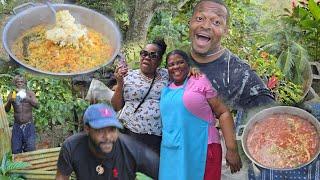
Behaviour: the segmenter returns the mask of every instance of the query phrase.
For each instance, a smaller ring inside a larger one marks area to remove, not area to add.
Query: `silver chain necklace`
[[[214,56],[220,53],[226,49],[227,48],[223,48],[217,51],[217,52],[205,55],[206,57],[213,56]],[[194,51],[192,47],[191,48],[191,52],[195,53],[194,52]]]
[[[223,48],[214,53],[208,54],[207,53],[206,57],[213,56],[214,56],[220,53],[226,49],[227,48]]]

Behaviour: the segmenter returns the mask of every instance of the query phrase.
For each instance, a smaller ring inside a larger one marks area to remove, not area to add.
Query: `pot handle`
[[[252,162],[253,172],[256,180],[257,179],[261,179],[261,173],[260,169],[256,166],[256,164]]]
[[[315,91],[312,86],[311,88],[310,86],[308,93],[308,95],[309,93],[311,97],[312,95],[312,99],[310,100],[317,99],[319,98],[319,96]]]
[[[13,7],[13,12],[15,15],[18,14],[18,13],[23,11],[31,7],[30,6],[34,7],[35,6],[37,6],[32,2],[27,2],[29,3],[25,3],[14,8]]]
[[[242,137],[244,129],[246,126],[247,125],[242,125],[238,126],[238,128],[236,130],[236,140],[242,140]]]

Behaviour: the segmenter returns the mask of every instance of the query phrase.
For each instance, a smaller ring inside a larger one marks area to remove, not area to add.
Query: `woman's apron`
[[[187,80],[184,83],[183,88],[171,89],[169,87],[165,87],[162,91],[160,102],[160,108],[163,128],[162,131],[162,137],[160,157],[160,161],[159,180],[202,180],[204,176],[206,161],[208,141],[208,129],[209,123],[201,118],[197,117],[187,110],[183,102],[183,96]]]

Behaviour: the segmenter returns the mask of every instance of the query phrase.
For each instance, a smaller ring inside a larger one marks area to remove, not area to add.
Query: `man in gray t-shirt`
[[[189,24],[190,28],[189,35],[191,42],[191,56],[195,64],[199,67],[201,71],[205,73],[218,93],[222,100],[228,104],[232,109],[239,110],[248,110],[255,107],[275,102],[270,92],[262,81],[252,69],[247,64],[221,45],[221,39],[227,35],[229,14],[227,7],[219,0],[207,0],[205,1],[200,1],[196,6]]]
[[[273,103],[275,102],[270,92],[254,71],[252,71],[248,65],[221,45],[221,39],[228,34],[228,25],[229,13],[225,4],[220,0],[202,0],[195,6],[194,11],[189,24],[189,37],[191,41],[191,51],[190,53],[193,61],[208,78],[218,93],[218,96],[230,107],[239,112],[236,119],[236,126],[243,123],[243,118],[242,114],[246,114],[253,109],[252,108]],[[226,157],[233,151],[237,151],[237,147],[226,145],[224,152],[226,152]],[[243,168],[241,173],[237,173],[234,178],[246,179],[238,175],[243,174],[247,172],[245,168]],[[222,177],[228,172],[225,165],[223,168]],[[229,162],[225,161],[227,165]],[[232,175],[226,175],[230,177]]]
[[[204,72],[211,81],[213,86],[217,91],[221,98],[235,110],[239,110],[245,114],[254,112],[254,108],[258,108],[262,106],[267,106],[271,105],[275,102],[270,93],[256,73],[250,69],[251,68],[240,59],[225,48],[221,46],[221,39],[227,35],[228,29],[229,12],[228,9],[222,0],[201,0],[194,9],[193,15],[190,21],[190,30],[189,34],[192,48],[191,53],[192,58],[195,64],[199,66],[200,70]],[[257,171],[253,171],[253,167],[249,166],[249,177],[241,177],[241,174],[246,174],[247,172],[235,175],[234,178],[241,179],[260,179],[264,180],[273,179],[300,179],[304,178],[313,179],[319,179],[320,175],[319,170],[320,155],[313,163],[301,168],[289,171],[279,170],[272,170],[261,168],[259,173],[254,173]],[[245,122],[236,122],[237,126]],[[245,118],[237,118],[239,121]]]
[[[217,91],[220,98],[229,105],[232,109],[239,110],[244,110],[246,111],[258,106],[260,106],[274,102],[273,97],[268,89],[258,75],[242,60],[238,57],[233,54],[228,50],[225,50],[223,54],[219,57],[211,62],[205,63],[200,63],[195,60],[193,60],[196,66],[198,66],[203,73],[205,73],[210,80],[213,86]]]

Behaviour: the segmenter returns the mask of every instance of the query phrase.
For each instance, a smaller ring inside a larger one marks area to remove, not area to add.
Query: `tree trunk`
[[[129,12],[130,23],[128,31],[127,30],[125,41],[128,42],[133,42],[137,43],[146,41],[147,34],[149,25],[155,12],[156,7],[158,3],[154,0],[136,0],[134,4],[134,8],[133,11]]]

